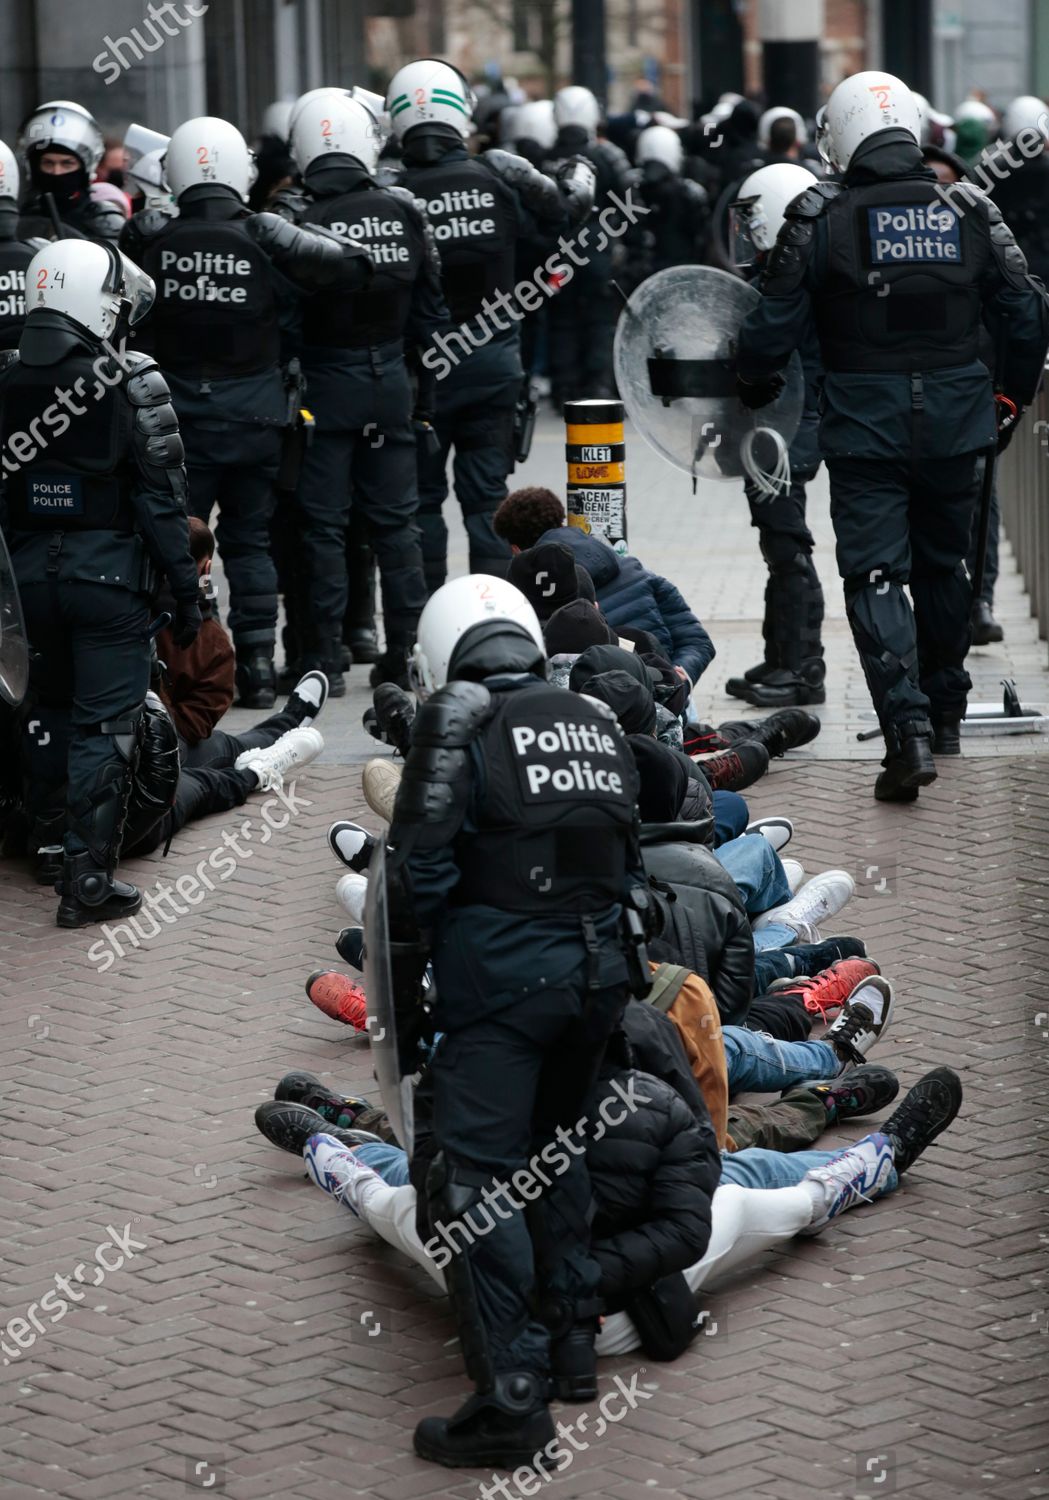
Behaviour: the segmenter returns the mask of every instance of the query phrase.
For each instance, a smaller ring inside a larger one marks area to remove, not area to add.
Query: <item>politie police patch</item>
[[[30,514],[43,517],[70,516],[82,516],[84,512],[82,477],[72,475],[38,475],[28,475],[26,490]]]
[[[555,803],[566,798],[601,801],[623,797],[622,764],[618,745],[613,734],[594,725],[560,718],[541,728],[517,724],[510,727],[510,737],[520,789],[525,803]]]
[[[948,263],[957,265],[962,263],[961,237],[958,214],[951,206],[939,201],[929,203],[889,204],[867,207],[870,261],[875,265],[927,263]]]

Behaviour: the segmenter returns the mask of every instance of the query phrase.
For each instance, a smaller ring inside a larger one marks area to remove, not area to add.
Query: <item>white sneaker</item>
[[[298,727],[288,731],[269,747],[244,751],[236,760],[233,767],[237,770],[249,770],[256,773],[261,791],[274,791],[282,788],[285,774],[309,764],[319,756],[325,745],[320,731],[309,727]]]
[[[853,1065],[863,1062],[875,1043],[885,1032],[892,1014],[893,994],[891,983],[883,976],[873,975],[860,980],[849,996],[840,1014],[824,1034],[823,1040],[832,1046],[842,1062],[844,1071]]]
[[[791,927],[800,933],[800,928],[815,926],[840,912],[854,894],[855,884],[852,876],[844,870],[830,870],[814,876],[794,894],[789,902],[760,914],[751,923],[755,931],[774,923]]]
[[[336,888],[336,896],[345,911],[357,926],[364,926],[364,915],[368,886],[368,881],[365,875],[355,872],[349,872],[339,879]]]
[[[387,822],[392,822],[394,804],[399,786],[403,767],[387,758],[375,758],[367,762],[362,773],[362,787],[366,801],[373,812]]]
[[[302,1152],[308,1176],[315,1184],[360,1217],[361,1196],[370,1183],[382,1183],[383,1179],[375,1170],[358,1160],[353,1150],[343,1145],[327,1134],[320,1133],[310,1138]]]
[[[323,708],[329,695],[329,683],[326,674],[319,670],[311,670],[301,677],[293,689],[288,701],[287,709],[301,713],[300,727],[309,727]]]
[[[755,819],[747,825],[745,833],[759,833],[768,841],[777,852],[786,846],[793,836],[794,826],[789,818],[778,816]]]
[[[804,866],[797,860],[788,858],[781,861],[782,867],[792,896],[797,892],[805,878]]]
[[[885,1191],[894,1163],[892,1143],[885,1134],[875,1133],[863,1138],[820,1167],[810,1170],[801,1181],[813,1195],[813,1218],[809,1226],[800,1232],[804,1235],[814,1235],[840,1214],[862,1202],[870,1202]]]

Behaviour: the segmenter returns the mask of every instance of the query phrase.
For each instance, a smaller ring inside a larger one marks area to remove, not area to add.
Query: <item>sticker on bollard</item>
[[[567,522],[587,533],[602,536],[619,551],[626,551],[626,511],[624,409],[621,401],[609,399],[581,399],[565,403],[567,478]]]

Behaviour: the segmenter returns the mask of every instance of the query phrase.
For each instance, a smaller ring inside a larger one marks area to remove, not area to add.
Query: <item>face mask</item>
[[[81,166],[71,172],[60,174],[52,174],[42,171],[40,164],[40,154],[36,154],[30,162],[30,174],[33,185],[40,193],[50,193],[54,198],[57,206],[69,205],[88,193],[89,183],[87,171]]]

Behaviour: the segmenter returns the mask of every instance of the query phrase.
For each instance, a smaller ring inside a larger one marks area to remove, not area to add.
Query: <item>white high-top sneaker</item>
[[[319,730],[311,727],[298,727],[288,731],[269,747],[244,751],[235,761],[235,770],[251,770],[258,777],[260,791],[274,791],[282,788],[285,775],[309,764],[319,756],[324,747],[324,740]]]

